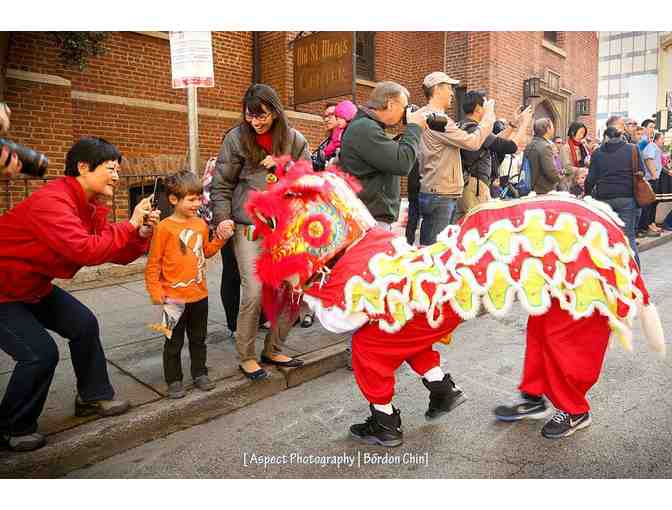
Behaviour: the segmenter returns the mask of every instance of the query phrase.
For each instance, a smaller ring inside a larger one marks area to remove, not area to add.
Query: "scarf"
[[[572,166],[577,167],[585,167],[585,158],[587,155],[587,151],[583,143],[584,142],[576,142],[571,136],[568,140],[568,143],[572,160]]]
[[[271,155],[272,153],[273,142],[272,138],[272,134],[269,130],[268,132],[261,134],[256,134],[256,142],[259,146],[265,150],[267,154]]]

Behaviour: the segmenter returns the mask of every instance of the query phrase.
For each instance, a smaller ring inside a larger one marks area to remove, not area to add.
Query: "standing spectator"
[[[569,191],[574,181],[579,169],[587,168],[589,163],[589,152],[584,142],[587,132],[585,124],[578,122],[572,122],[568,128],[567,137],[567,143],[562,145],[560,149],[560,153],[563,171],[559,188],[562,191]]]
[[[425,116],[420,112],[407,113],[409,94],[407,90],[397,83],[387,81],[376,84],[365,107],[361,107],[343,135],[339,161],[344,170],[357,178],[362,186],[359,196],[379,226],[387,230],[391,230],[391,224],[398,220],[400,205],[400,177],[409,174],[416,160],[422,130],[426,125]],[[385,132],[386,128],[398,125],[403,119],[406,114],[408,124],[402,136],[396,141],[388,137]]]
[[[648,144],[652,142],[655,129],[655,121],[652,119],[645,119],[642,123],[643,132],[639,143],[639,147],[640,151],[644,151]]]
[[[203,185],[196,175],[188,170],[170,176],[166,180],[166,192],[168,200],[174,208],[173,214],[159,223],[151,245],[145,271],[146,288],[154,305],[164,305],[164,326],[165,341],[163,355],[164,376],[168,387],[167,397],[176,399],[186,396],[183,384],[181,353],[186,332],[188,337],[191,362],[191,373],[195,386],[204,391],[210,391],[216,385],[209,379],[206,365],[207,353],[206,343],[208,316],[208,293],[206,275],[206,259],[215,255],[233,234],[233,223],[230,219],[221,230],[225,231],[225,238],[210,241],[207,223],[196,215],[201,204]]]
[[[534,136],[532,140],[525,149],[524,156],[529,162],[531,170],[532,190],[538,194],[544,194],[554,190],[560,179],[559,174],[555,167],[553,160],[552,149],[550,140],[553,138],[554,130],[554,126],[552,122],[549,118],[540,118],[535,121],[533,128]]]
[[[75,416],[111,416],[127,412],[129,401],[117,399],[109,378],[97,320],[91,310],[67,292],[52,284],[53,278],[72,278],[81,267],[107,263],[128,264],[146,252],[153,225],[158,223],[160,211],[151,211],[150,198],[144,198],[134,209],[130,220],[113,224],[107,222],[108,209],[98,201],[99,196],[113,197],[122,155],[115,146],[100,138],[82,138],[69,149],[65,161],[65,176],[51,181],[0,217],[0,348],[15,360],[16,364],[0,406],[0,441],[15,451],[35,450],[46,443],[45,436],[37,432],[39,418],[44,407],[59,358],[58,348],[48,329],[66,338],[77,383]]]
[[[310,160],[308,145],[303,135],[290,127],[280,99],[274,89],[265,84],[254,84],[247,89],[242,102],[242,118],[238,125],[226,134],[219,153],[211,190],[214,218],[218,235],[223,238],[226,220],[233,219],[235,223],[234,250],[241,277],[241,303],[237,321],[236,346],[241,362],[239,367],[245,376],[253,380],[259,380],[268,377],[268,372],[259,366],[255,354],[255,343],[261,310],[261,285],[255,274],[255,261],[261,248],[261,241],[256,238],[253,223],[243,208],[250,190],[265,190],[268,183],[276,181],[274,156],[290,155],[293,160],[303,159]],[[261,361],[273,365],[288,367],[302,366],[303,362],[279,353],[296,317],[290,317],[289,310],[283,310],[278,319],[266,335]]]
[[[331,139],[332,131],[337,127],[337,123],[335,113],[335,109],[336,103],[328,102],[323,115],[323,119],[326,135],[325,139],[321,142],[315,151],[311,155],[312,164],[315,171],[320,171],[325,169],[327,161],[324,152]]]
[[[585,195],[585,183],[588,173],[588,169],[584,168],[579,168],[574,176],[571,188],[569,190],[571,194],[578,198],[582,199]]]
[[[459,216],[467,213],[474,207],[491,199],[490,188],[493,172],[493,160],[498,160],[507,154],[513,154],[518,150],[516,141],[523,137],[529,126],[532,109],[528,108],[518,116],[512,126],[511,124],[496,136],[492,134],[487,135],[481,146],[476,150],[461,149],[462,168],[467,181],[461,198],[458,202]],[[485,99],[485,93],[477,91],[468,91],[464,97],[462,107],[466,117],[459,125],[467,133],[475,132],[485,115],[484,103]],[[513,136],[514,140],[509,139],[513,131],[513,125],[517,131]]]
[[[664,138],[662,133],[657,132],[652,135],[651,141],[642,152],[642,157],[646,166],[645,176],[654,191],[658,192],[658,182],[662,169],[662,150]],[[639,230],[644,235],[651,237],[657,237],[661,235],[661,229],[657,226],[655,222],[657,202],[654,203],[642,209],[641,217],[639,223]]]
[[[622,132],[613,126],[606,128],[605,134],[607,141],[592,156],[588,175],[585,184],[585,192],[594,198],[607,203],[619,216],[625,225],[623,229],[629,241],[638,264],[640,264],[636,241],[636,229],[638,213],[638,206],[634,197],[633,180],[633,151],[635,152],[638,163],[639,169],[643,171],[643,165],[639,156],[639,151],[635,145],[626,143]]]
[[[640,126],[636,126],[638,127],[635,127],[631,136],[632,140],[631,144],[632,143],[638,146],[639,149],[639,142],[640,142],[643,135],[644,129],[644,128]]]
[[[635,120],[631,118],[624,119],[624,131],[623,135],[627,143],[635,143],[635,133],[639,124]]]

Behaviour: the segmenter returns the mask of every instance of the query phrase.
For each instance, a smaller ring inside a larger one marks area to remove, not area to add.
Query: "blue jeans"
[[[45,329],[52,330],[68,340],[79,396],[85,401],[112,399],[114,391],[110,383],[104,354],[99,335],[98,321],[88,308],[68,293],[55,286],[51,293],[36,303],[10,302],[0,304],[0,348],[15,360],[16,364],[0,407],[0,433],[16,436],[34,433],[37,429],[37,421],[43,409],[59,358],[58,350],[55,342]]]
[[[420,244],[426,246],[435,243],[437,235],[449,225],[453,220],[457,205],[457,199],[441,195],[421,192],[419,195],[420,211],[422,219],[420,235]]]
[[[636,240],[636,235],[639,213],[639,208],[634,198],[628,197],[620,197],[616,198],[601,200],[611,206],[625,224],[623,228],[628,239],[638,265],[641,267]]]
[[[416,195],[415,197],[409,196],[409,203],[407,224],[405,233],[407,241],[409,245],[413,245],[415,238],[417,227],[419,221],[420,211],[419,199]]]

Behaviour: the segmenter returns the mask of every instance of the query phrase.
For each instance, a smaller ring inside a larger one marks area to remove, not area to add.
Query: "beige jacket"
[[[494,121],[494,115],[485,115],[479,124],[479,129],[470,134],[460,129],[452,119],[449,120],[444,132],[439,132],[428,129],[423,131],[420,147],[424,158],[424,166],[420,171],[422,178],[420,191],[424,193],[431,193],[461,197],[464,186],[460,149],[473,150],[478,150],[491,132]],[[427,113],[435,112],[444,113],[426,104],[420,111]]]

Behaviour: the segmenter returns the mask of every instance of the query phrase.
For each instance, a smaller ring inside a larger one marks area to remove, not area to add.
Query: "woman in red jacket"
[[[11,449],[19,451],[35,450],[45,444],[45,437],[37,432],[37,422],[44,405],[59,357],[56,343],[46,330],[51,330],[68,340],[78,391],[75,403],[75,416],[101,415],[106,416],[121,414],[129,408],[128,401],[116,399],[107,371],[105,356],[100,342],[98,321],[90,310],[71,295],[52,284],[52,278],[72,278],[82,266],[93,266],[108,262],[128,264],[146,252],[153,225],[158,223],[159,211],[152,211],[149,198],[142,200],[135,209],[130,220],[110,225],[106,219],[108,209],[96,201],[99,195],[112,197],[122,155],[115,146],[99,138],[83,138],[70,149],[66,157],[65,176],[52,181],[0,217],[0,348],[17,362],[0,407],[0,439]],[[148,225],[143,226],[146,217]]]

